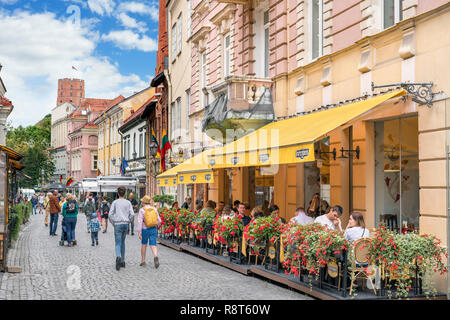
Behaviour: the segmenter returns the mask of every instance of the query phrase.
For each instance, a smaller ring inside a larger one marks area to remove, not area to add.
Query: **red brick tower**
[[[79,106],[81,104],[81,100],[85,98],[85,85],[84,80],[76,79],[71,79],[67,78],[58,80],[57,99],[56,106],[62,103],[69,102],[73,103],[75,106]]]
[[[162,72],[165,68],[165,61],[168,56],[168,52],[167,25],[167,17],[166,0],[159,0],[159,21],[158,44],[157,61],[155,71],[155,76]]]

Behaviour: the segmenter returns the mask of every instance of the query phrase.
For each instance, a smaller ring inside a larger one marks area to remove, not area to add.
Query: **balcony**
[[[202,123],[202,131],[206,133],[209,137],[219,142],[226,143],[235,138],[239,138],[247,134],[251,130],[255,130],[275,120],[271,91],[272,80],[264,78],[260,78],[244,76],[229,76],[221,83],[215,86],[203,89],[211,103],[205,107],[204,117]],[[226,137],[226,130],[234,130],[233,137]],[[222,136],[217,136],[217,130],[221,130]]]

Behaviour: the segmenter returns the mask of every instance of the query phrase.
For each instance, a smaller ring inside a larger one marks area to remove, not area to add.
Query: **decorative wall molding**
[[[416,44],[415,32],[415,28],[411,27],[404,30],[404,32],[401,45],[398,52],[400,57],[405,60],[414,56],[415,56]]]

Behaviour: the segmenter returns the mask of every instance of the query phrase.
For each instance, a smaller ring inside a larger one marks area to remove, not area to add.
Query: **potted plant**
[[[248,241],[249,246],[252,250],[251,254],[257,255],[261,255],[261,249],[266,247],[268,241],[275,242],[279,237],[281,233],[281,228],[282,224],[278,217],[268,216],[270,217],[263,217],[253,220],[246,226],[244,236],[246,241]]]
[[[448,272],[446,265],[443,259],[448,257],[445,248],[441,247],[440,240],[434,236],[425,234],[421,235],[415,233],[395,234],[383,225],[375,232],[373,240],[369,246],[369,254],[376,264],[382,268],[382,276],[384,280],[389,280],[389,284],[393,283],[397,298],[406,298],[413,286],[413,278],[417,276],[422,283],[426,297],[437,293],[432,280],[433,273],[438,273],[442,275]],[[388,293],[391,298],[392,294],[390,289]]]

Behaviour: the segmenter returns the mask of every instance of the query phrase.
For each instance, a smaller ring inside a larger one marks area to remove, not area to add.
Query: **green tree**
[[[54,165],[46,151],[50,147],[51,131],[51,115],[47,115],[35,125],[25,127],[21,126],[14,128],[11,124],[7,124],[6,146],[25,156],[22,162],[25,167],[23,173],[32,178],[31,181],[22,177],[19,182],[22,187],[34,187],[35,185],[42,184],[49,181],[55,169]]]

